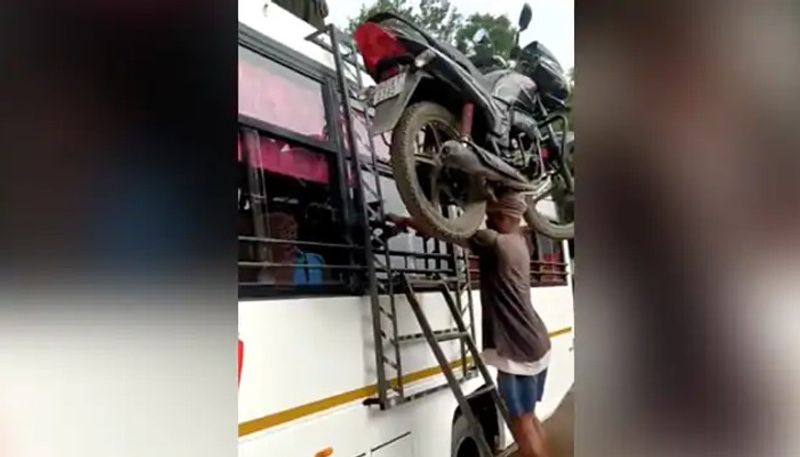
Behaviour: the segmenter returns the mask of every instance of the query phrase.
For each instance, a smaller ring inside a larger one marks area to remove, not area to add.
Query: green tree
[[[477,14],[477,13],[468,17],[466,21],[456,34],[456,44],[460,51],[465,52],[467,48],[467,44],[478,30],[482,28],[487,30],[495,50],[495,54],[508,58],[513,47],[516,29],[505,15]]]
[[[462,28],[463,21],[463,17],[451,4],[449,0],[420,0],[420,11],[418,24],[438,39],[448,43],[453,43],[456,37],[457,32]]]
[[[354,18],[349,18],[349,22],[347,30],[351,35],[358,26],[364,22],[370,17],[381,12],[392,12],[410,20],[414,20],[414,14],[413,7],[409,6],[407,0],[375,0],[371,5],[362,4],[358,16]]]
[[[371,16],[380,12],[391,12],[399,15],[417,24],[438,39],[452,44],[463,23],[463,17],[451,4],[449,0],[421,0],[419,8],[414,8],[408,0],[374,0],[371,4],[362,5],[358,16],[349,20],[347,31],[352,34],[358,26],[367,20]]]

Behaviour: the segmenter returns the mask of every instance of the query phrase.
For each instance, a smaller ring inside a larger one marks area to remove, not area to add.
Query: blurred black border
[[[0,412],[1,454],[29,455],[48,450],[63,456],[165,452],[170,455],[233,455],[237,454],[235,349],[237,329],[235,159],[237,125],[237,6],[228,0],[195,2],[4,2],[0,7],[0,259],[0,357],[21,362],[5,367]],[[49,421],[59,424],[58,430],[42,430]],[[23,408],[7,401],[15,393]]]
[[[2,108],[2,149],[7,152],[0,161],[4,215],[0,220],[0,250],[6,275],[19,276],[26,268],[40,278],[43,270],[51,270],[52,276],[98,275],[153,278],[167,271],[180,276],[196,274],[195,269],[217,270],[231,289],[235,284],[235,257],[234,204],[235,174],[233,149],[236,140],[237,42],[237,9],[229,2],[100,2],[47,5],[4,4],[0,20]]]

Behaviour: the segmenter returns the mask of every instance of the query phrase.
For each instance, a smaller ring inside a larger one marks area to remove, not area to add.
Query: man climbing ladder
[[[519,223],[527,206],[519,194],[507,193],[487,207],[487,229],[480,230],[463,245],[479,256],[480,283],[483,327],[483,360],[498,369],[498,390],[510,414],[512,432],[517,443],[520,457],[549,457],[544,430],[534,413],[536,403],[542,398],[549,360],[551,344],[545,325],[532,306],[530,298],[530,253]],[[390,214],[386,217],[399,228],[412,228],[424,235],[431,236],[423,226],[410,218]]]

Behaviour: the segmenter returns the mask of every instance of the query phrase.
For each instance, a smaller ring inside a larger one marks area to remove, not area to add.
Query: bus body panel
[[[246,347],[239,396],[239,424],[290,412],[293,408],[306,407],[296,419],[241,436],[241,456],[256,455],[264,448],[283,456],[307,455],[329,446],[343,450],[354,450],[353,456],[410,431],[419,456],[436,456],[449,451],[452,419],[457,403],[448,389],[384,412],[361,404],[366,396],[374,396],[375,370],[369,297],[326,297],[316,298],[239,302],[239,334]],[[531,293],[535,306],[553,336],[551,361],[544,399],[537,407],[537,415],[544,420],[553,412],[569,390],[574,380],[572,294],[570,286],[532,287]],[[402,348],[403,373],[420,373],[436,368],[437,364],[425,341]],[[420,302],[435,329],[447,328],[453,325],[442,296],[437,293],[421,293]],[[400,334],[419,332],[406,300],[398,296],[397,305]],[[427,376],[406,386],[407,393],[446,382],[441,374]],[[461,351],[456,341],[442,344],[450,360],[459,360]],[[480,342],[480,291],[474,290],[477,335]],[[480,387],[482,380],[477,378],[461,384],[464,391],[469,392]],[[350,394],[351,401],[337,406],[337,398]],[[387,368],[387,376],[392,377],[391,368]],[[510,432],[506,436],[510,445]]]

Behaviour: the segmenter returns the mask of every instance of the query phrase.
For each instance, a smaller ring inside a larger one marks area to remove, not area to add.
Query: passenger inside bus
[[[258,140],[252,143],[259,146],[257,151],[250,151],[248,161],[244,160],[245,154],[239,153],[239,234],[240,238],[239,257],[239,283],[243,284],[286,288],[320,286],[346,282],[341,271],[330,270],[326,265],[351,263],[346,252],[341,249],[319,246],[313,243],[342,244],[343,232],[335,229],[340,223],[341,216],[331,201],[332,193],[328,177],[328,162],[326,157],[301,147],[260,134]],[[287,240],[291,243],[281,243],[274,240]]]
[[[272,269],[265,269],[266,277],[273,280],[277,284],[310,285],[322,285],[323,275],[320,266],[324,264],[324,259],[318,254],[304,252],[297,245],[287,244],[275,244],[269,248],[268,252],[272,263],[290,265],[292,267],[280,267]],[[271,238],[296,241],[298,234],[298,224],[294,217],[286,213],[280,212],[267,214],[269,234]]]
[[[326,278],[322,268],[326,261],[322,255],[303,248],[294,242],[298,241],[298,233],[301,229],[295,216],[286,212],[278,211],[267,213],[263,216],[266,239],[286,240],[290,243],[274,242],[270,243],[252,242],[240,243],[239,260],[257,263],[269,263],[269,266],[239,268],[240,282],[256,282],[261,285],[289,285],[298,286],[323,284]],[[251,207],[239,210],[239,236],[255,237],[256,216]],[[314,230],[316,226],[326,223],[321,219],[314,220],[315,216],[306,211],[305,217],[301,220],[306,223],[304,230]],[[317,210],[317,216],[325,213]]]

